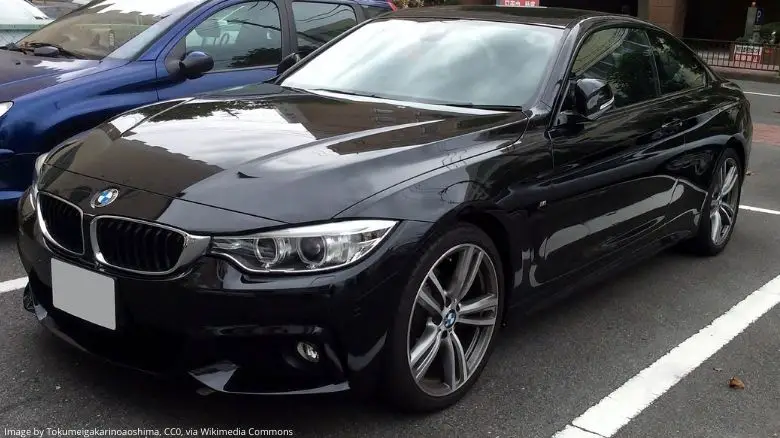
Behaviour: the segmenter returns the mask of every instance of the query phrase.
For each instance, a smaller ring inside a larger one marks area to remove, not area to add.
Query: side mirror
[[[282,59],[279,64],[277,68],[277,76],[282,74],[301,60],[301,56],[298,52],[294,52]]]
[[[579,79],[574,85],[574,106],[577,113],[581,116],[590,121],[595,120],[614,107],[615,103],[614,93],[607,82],[597,79]]]
[[[179,70],[182,75],[188,79],[196,79],[202,76],[206,73],[214,68],[214,61],[212,57],[206,53],[199,51],[192,51],[194,52],[187,53],[179,63]]]
[[[35,47],[33,52],[35,56],[44,57],[55,57],[59,56],[60,52],[58,48],[50,46],[43,46],[39,47]]]

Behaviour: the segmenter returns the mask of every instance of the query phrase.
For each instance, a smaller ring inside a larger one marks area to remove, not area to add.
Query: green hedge
[[[780,43],[780,22],[776,22],[772,23],[763,24],[760,31],[761,38],[765,41],[769,41],[771,37],[772,31],[776,32],[776,39],[775,43]]]

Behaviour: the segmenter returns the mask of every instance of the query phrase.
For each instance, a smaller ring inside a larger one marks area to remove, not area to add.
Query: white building
[[[4,45],[16,42],[27,35],[52,21],[48,16],[36,7],[24,0],[0,0],[1,7],[0,8],[0,45]]]

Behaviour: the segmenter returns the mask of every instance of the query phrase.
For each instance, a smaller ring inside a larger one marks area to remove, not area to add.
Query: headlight
[[[247,271],[259,273],[302,273],[333,269],[346,266],[363,258],[385,238],[396,224],[396,221],[378,220],[357,220],[277,230],[239,237],[214,237],[211,253],[229,258]]]
[[[13,105],[13,102],[0,102],[0,117],[1,117],[10,110]]]

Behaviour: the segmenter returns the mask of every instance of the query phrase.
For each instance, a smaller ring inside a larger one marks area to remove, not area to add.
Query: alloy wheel
[[[710,237],[712,242],[715,246],[720,246],[727,240],[733,228],[736,216],[738,206],[740,186],[739,181],[739,166],[736,160],[732,158],[727,158],[722,164],[716,175],[717,183],[711,200],[710,211],[711,233]]]
[[[407,341],[408,362],[412,376],[420,389],[431,396],[440,397],[452,394],[469,381],[484,359],[496,328],[499,305],[499,286],[495,265],[485,250],[473,244],[464,244],[453,247],[434,263],[419,287],[409,322]]]

